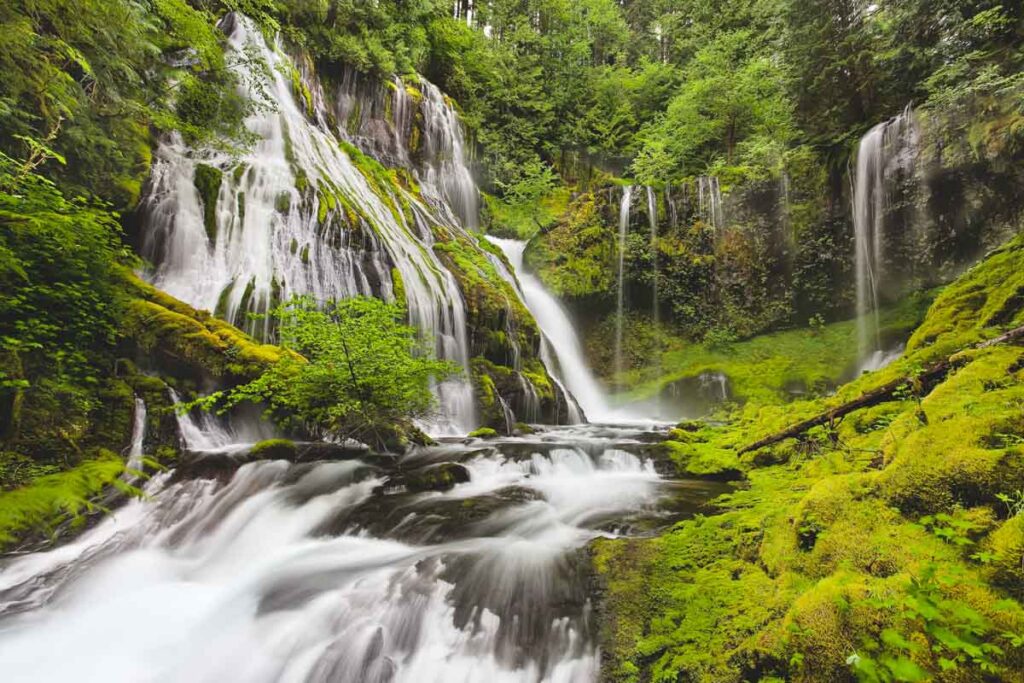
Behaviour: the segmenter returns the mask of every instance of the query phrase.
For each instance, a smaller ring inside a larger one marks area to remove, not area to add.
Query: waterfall
[[[889,206],[890,188],[898,171],[912,172],[917,150],[917,131],[912,110],[908,106],[900,115],[871,129],[860,141],[856,159],[856,169],[853,181],[853,214],[855,245],[855,270],[858,325],[858,351],[860,359],[866,359],[881,349],[878,314],[880,295],[885,283],[886,233],[886,212]]]
[[[186,450],[197,452],[206,452],[230,450],[248,445],[239,443],[235,435],[208,412],[200,412],[198,423],[189,412],[181,412],[176,409],[176,418],[180,436]],[[172,389],[168,389],[171,402],[176,406],[181,403],[180,398],[176,391]]]
[[[141,471],[142,465],[144,444],[146,433],[147,408],[144,400],[140,397],[136,396],[134,400],[133,426],[130,445],[128,449],[126,465],[127,476],[132,476],[132,472]]]
[[[149,191],[144,203],[145,221],[142,255],[155,266],[145,275],[156,286],[199,308],[211,310],[265,339],[270,332],[268,321],[249,321],[248,312],[261,313],[294,294],[309,294],[319,301],[365,295],[394,300],[393,269],[401,276],[410,323],[434,341],[437,356],[454,361],[465,375],[436,387],[442,412],[436,423],[424,427],[435,433],[464,433],[477,425],[470,376],[465,302],[455,279],[434,252],[434,231],[462,230],[458,221],[475,221],[476,189],[463,162],[462,133],[457,117],[436,88],[424,81],[421,192],[429,207],[410,191],[372,181],[373,169],[360,168],[338,140],[346,134],[328,129],[317,82],[313,121],[295,98],[289,76],[296,68],[278,45],[270,46],[247,18],[235,17],[229,40],[234,52],[259,55],[269,68],[265,72],[254,68],[247,77],[253,99],[265,92],[274,107],[260,107],[245,123],[258,142],[238,159],[216,151],[190,149],[175,135],[157,149]],[[204,206],[196,176],[220,178],[214,207]],[[412,102],[396,97],[403,120],[412,121],[407,109]]]
[[[526,243],[522,241],[487,237],[503,251],[511,264],[520,283],[526,304],[536,320],[544,338],[543,357],[550,370],[578,402],[589,419],[599,422],[635,420],[633,416],[624,411],[611,409],[604,391],[587,365],[580,340],[567,313],[556,299],[546,291],[537,277],[524,270],[523,255]],[[550,359],[552,351],[556,358]]]
[[[432,188],[440,188],[441,192],[436,203],[452,207],[461,224],[468,229],[476,229],[479,217],[479,192],[465,161],[466,156],[462,128],[455,111],[446,101],[442,93],[434,84],[422,80],[424,98],[422,103],[424,151],[427,160],[423,174],[423,186],[427,195]]]
[[[660,326],[659,279],[659,273],[658,262],[659,258],[657,202],[655,192],[649,185],[646,189],[647,199],[647,210],[650,229],[650,245],[652,256],[652,318],[655,335],[659,334]],[[656,349],[653,366],[657,376],[661,376],[662,363],[660,349]],[[660,405],[656,398],[655,414],[660,417]]]
[[[625,256],[633,189],[633,185],[627,185],[623,189],[619,213],[618,254],[617,293],[617,304],[615,338],[614,358],[616,375],[620,376],[625,369],[623,354],[625,303]]]
[[[720,230],[725,225],[720,184],[718,178],[714,176],[699,176],[697,180],[698,200],[698,212],[701,218],[716,230]]]

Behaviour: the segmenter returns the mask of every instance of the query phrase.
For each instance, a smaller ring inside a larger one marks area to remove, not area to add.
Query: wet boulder
[[[411,492],[448,491],[458,484],[468,482],[470,478],[469,472],[465,466],[452,462],[445,462],[399,473],[391,477],[383,488],[383,492],[393,491]]]

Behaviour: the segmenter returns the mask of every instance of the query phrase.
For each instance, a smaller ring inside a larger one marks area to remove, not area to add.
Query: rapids
[[[210,479],[189,479],[162,472],[147,483],[145,499],[133,500],[70,543],[48,552],[10,558],[0,568],[0,652],[5,681],[395,681],[594,681],[600,664],[584,546],[594,537],[648,533],[692,512],[727,487],[721,483],[664,481],[649,456],[653,434],[636,429],[578,426],[551,429],[532,436],[488,441],[450,439],[437,446],[415,450],[394,463],[382,456],[298,464],[282,461],[240,462],[234,474]],[[454,487],[435,486],[428,474],[442,467],[459,472]]]

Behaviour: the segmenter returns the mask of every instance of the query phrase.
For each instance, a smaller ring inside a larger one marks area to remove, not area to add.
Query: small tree
[[[430,381],[442,381],[458,371],[453,363],[435,359],[427,350],[427,340],[418,340],[415,329],[404,323],[405,310],[399,305],[365,297],[329,302],[320,309],[310,297],[297,297],[270,312],[278,326],[281,346],[296,353],[286,355],[256,380],[203,399],[204,408],[219,404],[226,408],[245,402],[266,404],[268,415],[284,428],[308,433],[316,438],[353,438],[386,448],[397,434],[410,429],[414,420],[430,416],[436,408]]]

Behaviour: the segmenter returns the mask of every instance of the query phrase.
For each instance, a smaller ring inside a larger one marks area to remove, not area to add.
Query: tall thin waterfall
[[[625,370],[623,354],[625,303],[625,256],[633,189],[632,184],[624,187],[620,204],[619,219],[618,250],[617,301],[614,359],[616,375],[620,375]]]
[[[130,477],[132,472],[137,472],[142,469],[144,444],[146,433],[147,408],[144,400],[140,397],[136,396],[134,400],[133,427],[131,439],[127,454],[126,469]]]
[[[861,139],[857,154],[852,207],[855,237],[855,267],[859,355],[862,360],[869,359],[882,352],[879,334],[878,310],[880,294],[884,286],[886,247],[885,222],[893,173],[897,171],[913,171],[917,148],[917,132],[912,110],[908,107],[898,116],[873,128]]]
[[[697,181],[698,211],[701,218],[717,231],[725,225],[720,182],[716,176],[698,176]]]
[[[429,430],[442,433],[464,432],[477,426],[471,385],[465,303],[455,279],[433,251],[435,229],[462,230],[458,222],[475,214],[475,188],[462,160],[462,137],[456,116],[436,89],[424,82],[422,188],[429,207],[409,191],[373,183],[353,162],[330,127],[317,84],[312,117],[295,99],[289,76],[297,68],[278,46],[270,47],[248,19],[235,17],[229,40],[234,51],[258,54],[269,68],[264,72],[254,69],[247,79],[255,99],[265,92],[274,108],[261,108],[245,122],[258,141],[240,160],[210,150],[190,150],[175,136],[158,149],[146,202],[146,232],[141,252],[155,266],[147,275],[156,286],[200,308],[211,310],[265,338],[269,323],[247,321],[247,312],[261,313],[292,294],[309,294],[319,300],[365,295],[394,299],[393,271],[400,275],[411,323],[435,341],[437,354],[465,368],[465,377],[437,387],[443,414]],[[221,172],[215,210],[205,208],[195,182],[196,173],[211,174],[210,168]],[[456,210],[439,211],[451,199]],[[399,98],[400,107],[412,106]]]
[[[652,255],[652,318],[656,335],[660,324],[659,277],[658,261],[659,259],[657,199],[653,187],[647,186],[646,190],[647,198],[647,210],[650,229],[650,244]],[[654,366],[657,376],[661,376],[661,362],[660,351],[656,349]],[[660,413],[660,405],[656,405],[656,414]]]

